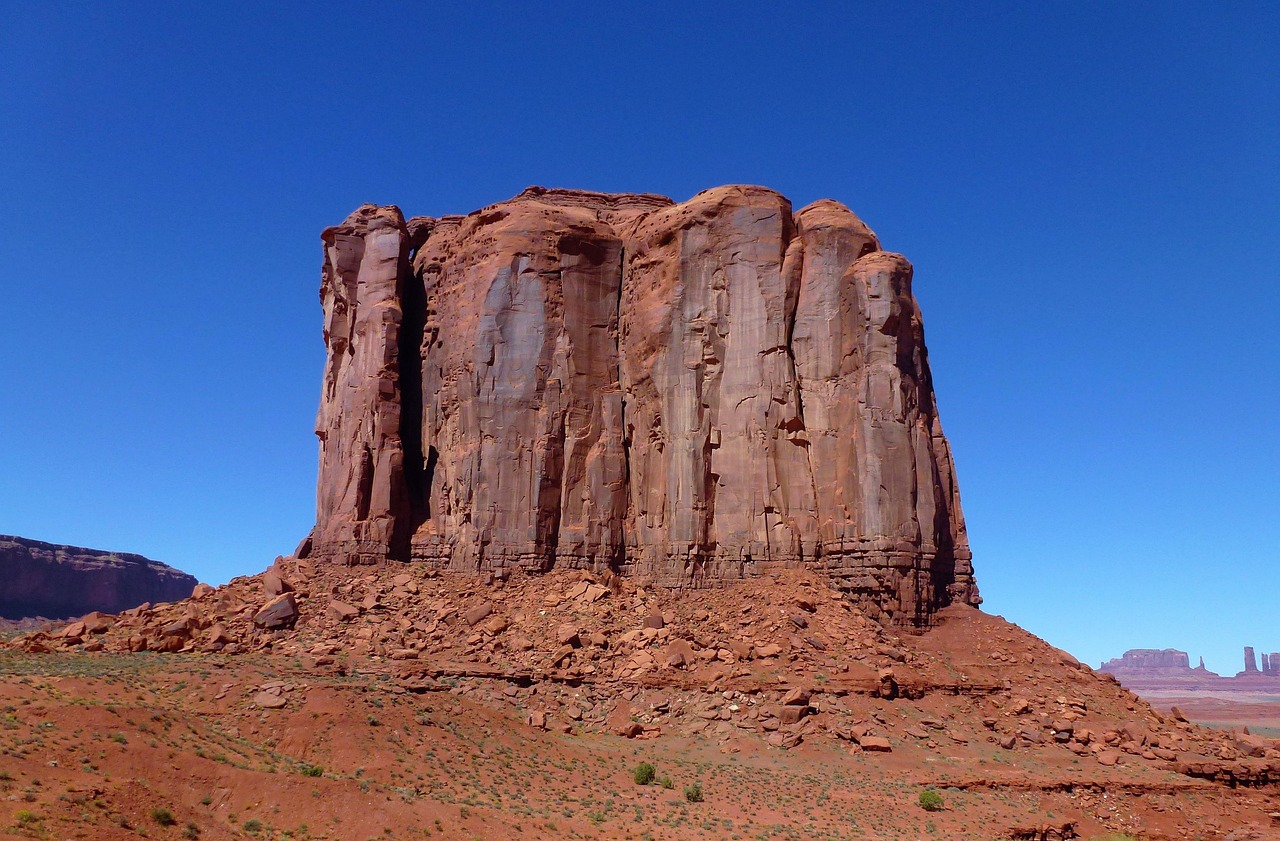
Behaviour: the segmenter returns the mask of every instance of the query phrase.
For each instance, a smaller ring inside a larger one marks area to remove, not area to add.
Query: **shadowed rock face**
[[[785,197],[761,187],[733,186],[711,189],[680,205],[653,195],[613,195],[537,188],[464,217],[404,219],[397,208],[366,205],[326,233],[321,293],[328,353],[317,431],[321,441],[317,525],[301,553],[344,562],[418,560],[457,570],[605,568],[672,587],[701,586],[757,574],[776,564],[818,566],[871,613],[898,623],[926,624],[935,610],[952,602],[978,603],[951,455],[938,420],[909,262],[882,250],[874,234],[846,207],[824,199],[794,214]]]
[[[18,537],[0,535],[0,617],[13,620],[26,617],[67,618],[80,616],[95,610],[113,614],[149,602],[172,602],[189,597],[198,580],[192,576],[139,555],[52,544]]]

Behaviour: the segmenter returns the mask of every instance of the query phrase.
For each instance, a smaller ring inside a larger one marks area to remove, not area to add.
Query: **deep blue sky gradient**
[[[1239,669],[1241,645],[1280,651],[1277,604],[1280,328],[1280,5],[1259,3],[702,4],[688,3],[2,3],[0,7],[0,287],[5,304],[0,349],[7,376],[0,408],[0,533],[147,553],[215,583],[261,569],[305,534],[313,519],[316,445],[312,430],[323,357],[318,300],[319,232],[365,201],[399,204],[409,215],[470,211],[536,184],[688,196],[716,184],[742,182],[774,186],[800,207],[822,196],[844,201],[914,265],[944,424],[954,447],[985,606],[1093,663],[1134,646],[1185,648],[1225,673]]]

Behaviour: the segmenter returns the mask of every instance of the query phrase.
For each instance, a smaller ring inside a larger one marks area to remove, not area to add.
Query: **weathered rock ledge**
[[[316,430],[321,442],[316,526],[299,555],[349,563],[414,560],[453,570],[585,568],[650,579],[665,587],[691,587],[747,577],[777,566],[815,566],[877,619],[920,626],[945,604],[978,602],[952,458],[938,418],[909,262],[881,249],[875,234],[843,205],[823,199],[794,214],[787,199],[768,188],[726,185],[678,204],[665,197],[531,188],[515,198],[463,216],[405,219],[397,207],[362,206],[341,225],[325,230],[321,292],[328,357]]]

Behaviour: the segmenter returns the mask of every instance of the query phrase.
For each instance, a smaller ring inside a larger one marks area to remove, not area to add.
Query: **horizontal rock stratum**
[[[661,196],[535,188],[466,216],[405,219],[398,207],[365,205],[323,235],[322,301],[327,358],[316,430],[320,440],[317,524],[298,554],[348,563],[412,560],[462,572],[579,567],[647,578],[661,587],[697,587],[759,574],[777,565],[817,567],[871,615],[889,622],[921,625],[947,603],[979,603],[950,448],[939,423],[909,262],[881,249],[875,234],[841,203],[823,199],[794,214],[786,197],[763,187],[725,185],[678,204]]]
[[[0,619],[21,619],[27,617],[68,618],[96,611],[115,613],[148,602],[173,602],[190,596],[197,581],[193,576],[141,555],[57,544],[0,534]]]

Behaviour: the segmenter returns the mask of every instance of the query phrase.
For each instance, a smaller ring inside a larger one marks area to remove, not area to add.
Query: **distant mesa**
[[[0,534],[0,619],[19,620],[35,617],[62,619],[81,616],[90,612],[118,613],[146,602],[172,602],[189,597],[198,580],[193,576],[141,555],[56,544]]]
[[[1121,657],[1102,663],[1099,670],[1119,676],[1128,672],[1139,673],[1183,674],[1192,675],[1200,674],[1217,677],[1218,675],[1207,670],[1201,657],[1198,665],[1194,670],[1189,666],[1189,653],[1173,649],[1132,649],[1125,652]]]
[[[1280,683],[1280,653],[1265,653],[1258,655],[1253,647],[1244,647],[1244,669],[1233,676],[1222,676],[1206,669],[1202,657],[1197,668],[1190,668],[1188,653],[1174,649],[1134,649],[1126,651],[1121,657],[1102,663],[1098,670],[1113,675],[1124,685],[1134,690],[1189,689],[1246,690],[1272,686],[1274,679]]]

